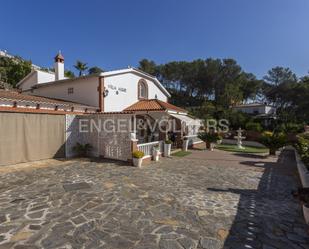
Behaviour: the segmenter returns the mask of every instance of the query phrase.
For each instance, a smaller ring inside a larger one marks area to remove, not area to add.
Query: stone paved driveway
[[[47,167],[24,168],[0,173],[0,248],[28,249],[33,248],[95,248],[124,249],[135,248],[153,249],[157,248],[168,249],[198,248],[211,249],[223,248],[300,249],[309,248],[308,227],[304,224],[299,203],[292,198],[290,192],[299,185],[292,151],[286,151],[278,158],[267,159],[242,155],[235,155],[225,152],[215,152],[195,151],[190,156],[163,160],[159,163],[140,169],[113,162],[70,161],[53,163]]]

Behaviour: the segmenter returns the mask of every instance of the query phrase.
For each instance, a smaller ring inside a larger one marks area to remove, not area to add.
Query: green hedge
[[[245,125],[245,129],[249,131],[253,131],[260,132],[262,131],[262,127],[260,123],[254,122],[249,122]]]
[[[295,146],[298,152],[301,157],[302,161],[306,164],[307,168],[309,168],[309,134],[307,133],[303,133],[305,134],[298,135],[297,138],[297,142]]]

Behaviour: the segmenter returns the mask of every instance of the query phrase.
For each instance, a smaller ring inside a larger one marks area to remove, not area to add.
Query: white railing
[[[192,138],[190,139],[198,137],[198,135],[186,135],[188,136],[184,136],[184,138],[189,138],[187,139]]]
[[[184,136],[185,139],[186,137],[189,141],[189,146],[192,146],[193,144],[200,143],[201,141],[198,137],[198,135],[187,135],[189,136]]]
[[[163,141],[157,141],[153,142],[140,144],[137,145],[138,150],[144,152],[145,156],[149,156],[149,155],[151,156],[153,151],[153,147],[158,146],[159,146],[160,150],[160,152],[163,152],[164,147],[163,149],[164,144],[163,146]]]

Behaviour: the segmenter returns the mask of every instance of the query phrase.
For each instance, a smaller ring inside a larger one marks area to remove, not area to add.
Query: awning
[[[202,125],[201,120],[197,119],[194,119],[186,115],[176,114],[170,113],[168,114],[175,118],[179,120],[187,126],[200,126]]]

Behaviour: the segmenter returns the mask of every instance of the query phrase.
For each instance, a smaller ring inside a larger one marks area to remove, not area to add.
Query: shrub
[[[132,154],[132,155],[134,158],[138,158],[139,159],[144,157],[144,152],[140,151],[134,151]]]
[[[295,134],[300,133],[304,131],[304,126],[303,124],[291,123],[284,123],[286,124],[282,124],[275,128],[279,131],[287,133],[293,133]]]
[[[89,143],[85,144],[75,143],[77,144],[73,147],[73,151],[79,155],[77,156],[87,156],[90,151],[91,151],[93,147]]]
[[[268,131],[266,131],[262,133],[262,138],[261,136],[260,142],[268,148],[269,148],[270,152],[271,155],[275,154],[276,150],[277,150],[282,147],[286,144],[286,135],[283,133],[276,133]]]
[[[166,139],[164,143],[167,144],[172,144],[172,141],[168,139],[167,140]]]
[[[302,160],[306,165],[308,168],[309,166],[309,134],[307,133],[305,133],[298,136],[297,137],[297,142],[295,146]]]
[[[262,127],[260,123],[254,122],[249,122],[245,125],[245,129],[249,131],[255,131],[260,132],[262,131]]]
[[[201,140],[205,142],[212,143],[217,142],[217,141],[222,139],[222,138],[218,133],[210,132],[202,132],[198,134],[198,136]]]

